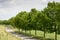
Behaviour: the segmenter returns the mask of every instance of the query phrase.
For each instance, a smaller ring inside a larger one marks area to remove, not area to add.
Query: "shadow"
[[[42,37],[35,36],[33,37],[39,40],[44,40],[44,38]],[[55,39],[45,38],[45,40],[53,40]]]
[[[26,36],[33,37],[29,39],[32,39],[43,40],[44,40],[44,38],[40,36],[34,36],[34,35],[21,32],[15,31],[16,33],[21,34]],[[45,38],[45,40],[53,40],[55,39]],[[27,39],[28,39],[28,38],[27,37]]]
[[[43,40],[45,39],[44,38],[39,36],[35,36],[31,34],[21,32],[17,31],[13,31],[15,32],[8,32],[19,37],[21,37],[25,39],[30,39],[33,40],[31,39],[38,40]],[[53,39],[47,38],[45,40],[55,40]]]
[[[10,33],[18,36],[19,37],[23,37],[25,39],[37,40],[39,39],[34,38],[31,36],[24,33],[16,32],[10,32]]]

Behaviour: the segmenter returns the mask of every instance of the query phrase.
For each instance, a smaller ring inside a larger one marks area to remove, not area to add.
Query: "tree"
[[[50,27],[53,29],[53,32],[55,32],[55,40],[57,40],[57,33],[58,23],[59,21],[60,22],[59,20],[58,22],[59,19],[58,15],[60,15],[59,12],[60,14],[59,9],[60,11],[60,3],[51,2],[53,3],[49,2],[47,8],[44,9],[45,14],[51,19],[51,23],[54,24]],[[51,29],[49,30],[52,31]]]

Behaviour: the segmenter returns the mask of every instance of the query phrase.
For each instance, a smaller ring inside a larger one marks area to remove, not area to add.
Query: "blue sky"
[[[0,0],[0,20],[3,20],[8,19],[14,16],[19,12],[22,11],[29,11],[33,8],[36,8],[37,10],[41,10],[46,7],[48,2],[57,1],[55,2],[60,2],[59,0]]]

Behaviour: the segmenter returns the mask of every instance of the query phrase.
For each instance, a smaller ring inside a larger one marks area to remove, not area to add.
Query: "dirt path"
[[[6,28],[6,32],[10,33],[16,36],[17,37],[21,38],[23,40],[38,40],[34,38],[32,38],[32,37],[21,34],[19,34],[15,32],[11,29],[7,27]]]

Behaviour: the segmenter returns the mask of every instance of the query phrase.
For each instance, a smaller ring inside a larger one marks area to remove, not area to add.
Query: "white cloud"
[[[24,10],[29,11],[30,11],[31,8],[37,8],[35,9],[40,10],[44,8],[45,6],[46,8],[46,6],[49,1],[54,1],[52,0],[0,0],[0,19],[7,19],[11,17],[16,15],[19,11],[26,11]],[[53,0],[59,2],[60,2],[59,0]]]

